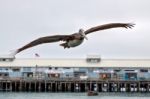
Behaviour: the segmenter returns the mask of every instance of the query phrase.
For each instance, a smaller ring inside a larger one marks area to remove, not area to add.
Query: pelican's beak
[[[88,39],[84,33],[83,32],[83,36],[87,41]]]
[[[83,37],[87,40],[89,39],[85,36]]]

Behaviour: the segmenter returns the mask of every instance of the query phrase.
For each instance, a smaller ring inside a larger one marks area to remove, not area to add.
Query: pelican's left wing
[[[32,41],[29,43],[18,49],[17,48],[16,54],[26,49],[36,46],[40,44],[49,43],[61,41],[66,41],[72,38],[72,36],[70,35],[53,35],[55,36],[51,36],[41,37]]]
[[[135,24],[131,23],[110,23],[108,24],[101,25],[94,27],[93,27],[85,31],[85,34],[87,34],[101,30],[103,30],[113,28],[117,28],[121,27],[126,28],[130,28],[134,27]]]

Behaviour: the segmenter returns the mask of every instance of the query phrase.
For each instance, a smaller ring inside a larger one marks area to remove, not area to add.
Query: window
[[[21,70],[19,68],[18,68],[11,69],[15,72],[19,72]]]
[[[87,75],[86,74],[86,72],[79,71],[75,71],[74,73],[74,77],[78,77],[82,75],[83,76]]]
[[[116,70],[113,71],[115,72],[120,72],[121,70],[120,69],[116,69]]]
[[[69,77],[69,74],[66,74],[66,77]]]
[[[25,72],[30,72],[31,71],[31,67],[24,67],[23,70]]]
[[[140,69],[140,72],[148,72],[148,69]]]
[[[70,69],[70,67],[64,67],[64,69]]]
[[[136,71],[134,70],[124,70],[127,71]]]
[[[6,59],[2,59],[2,61],[6,61]]]
[[[0,58],[0,62],[1,61],[9,62],[15,60],[12,58]]]
[[[87,58],[86,61],[90,63],[96,63],[100,62],[101,59],[99,58]]]

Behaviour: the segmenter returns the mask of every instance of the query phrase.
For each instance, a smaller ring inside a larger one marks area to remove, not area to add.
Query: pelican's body
[[[71,40],[67,42],[69,48],[70,47],[75,47],[80,45],[84,40],[85,39],[79,39],[81,40],[76,39],[75,40]]]
[[[84,38],[85,34],[84,36],[84,31],[85,30],[81,29],[80,28],[79,33],[72,34],[72,35],[74,38],[67,41],[66,42],[66,43],[59,44],[65,48],[75,47],[80,45],[84,40],[85,36]]]
[[[32,47],[36,46],[40,44],[49,43],[61,41],[63,41],[65,42],[59,45],[62,46],[65,48],[75,47],[80,45],[84,40],[84,39],[88,40],[87,39],[86,35],[90,33],[95,32],[101,30],[103,30],[113,28],[123,27],[126,28],[130,28],[134,26],[134,24],[128,23],[110,23],[108,24],[101,25],[94,27],[93,27],[85,31],[82,29],[79,30],[79,32],[69,35],[60,35],[48,36],[39,38],[31,42],[20,48],[15,51],[14,55],[22,51],[31,47]]]

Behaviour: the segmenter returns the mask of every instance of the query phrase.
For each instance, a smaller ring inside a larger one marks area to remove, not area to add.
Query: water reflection
[[[97,96],[87,96],[86,93],[30,93],[32,92],[28,93],[23,93],[17,92],[19,93],[11,92],[1,92],[0,95],[0,99],[92,99],[90,98],[95,99],[148,99],[150,98],[150,94],[148,93],[99,93],[99,95]]]

